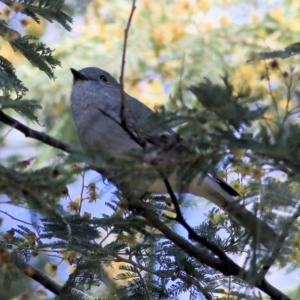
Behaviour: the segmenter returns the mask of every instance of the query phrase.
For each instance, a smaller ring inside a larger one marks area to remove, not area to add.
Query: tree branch
[[[120,124],[125,131],[131,136],[133,134],[127,125],[127,121],[125,115],[125,104],[129,109],[131,114],[135,120],[136,123],[137,121],[137,117],[134,112],[131,108],[126,97],[126,95],[124,89],[124,75],[126,59],[126,51],[127,47],[128,35],[131,23],[135,9],[136,9],[135,0],[133,0],[132,3],[131,11],[127,22],[127,25],[124,31],[124,38],[122,56],[121,69],[120,78],[119,76],[120,88],[121,98],[120,119],[121,120]],[[139,136],[138,132],[136,132],[138,141],[139,146],[140,145],[144,148],[146,145],[145,141]]]
[[[59,295],[63,290],[62,286],[61,286],[54,281],[36,268],[20,259],[15,252],[11,252],[11,258],[14,263],[22,273],[29,277],[43,286],[54,294]],[[82,299],[75,296],[77,295],[75,295],[71,293],[68,295],[68,299],[73,300],[77,300]]]
[[[17,218],[6,212],[2,210],[0,210],[0,213],[7,215],[9,217],[14,220],[22,223],[33,227],[36,228],[43,228],[43,227],[36,224],[33,224]],[[3,204],[3,202],[0,203]]]
[[[14,128],[21,132],[26,136],[24,137],[29,137],[42,142],[55,148],[59,149],[68,153],[80,153],[80,149],[68,143],[64,142],[63,142],[48,135],[42,132],[35,130],[34,130],[18,121],[15,119],[7,115],[1,110],[0,111],[0,122],[1,122]]]
[[[156,228],[163,233],[164,236],[175,244],[185,252],[196,259],[200,262],[220,272],[226,276],[234,276],[239,278],[245,281],[250,278],[250,274],[245,270],[233,262],[231,263],[230,261],[225,263],[219,259],[213,257],[206,252],[198,248],[183,238],[173,231],[166,225],[150,210],[144,206],[141,201],[135,201],[129,205],[132,210],[137,212],[141,215],[150,223]],[[272,300],[293,300],[270,284],[264,279],[263,280],[255,279],[254,286],[264,292],[271,297]]]
[[[168,180],[165,179],[164,182],[171,199],[172,202],[175,208],[176,216],[175,220],[180,224],[187,230],[189,238],[201,244],[218,256],[220,260],[226,264],[239,268],[239,266],[232,261],[226,254],[226,253],[219,248],[216,244],[210,241],[205,237],[198,235],[193,229],[186,221],[183,216],[176,197]]]
[[[240,270],[236,268],[231,270],[227,266],[225,267],[223,262],[217,258],[214,257],[206,251],[202,250],[190,243],[186,240],[173,231],[165,224],[150,210],[144,206],[141,201],[131,201],[128,208],[135,212],[137,212],[141,215],[150,223],[156,228],[164,234],[164,236],[170,240],[185,252],[194,257],[200,262],[209,266],[219,271],[224,274],[227,273],[227,275],[237,274]]]
[[[266,274],[272,266],[277,258],[280,251],[288,235],[290,227],[293,225],[300,215],[300,204],[294,213],[284,224],[281,233],[276,241],[276,242],[273,249],[270,254],[268,253],[266,257],[262,259],[263,263],[261,270],[258,275],[258,278],[264,278]]]
[[[206,252],[196,247],[175,233],[167,226],[152,212],[144,207],[141,202],[137,201],[130,204],[132,209],[137,211],[150,223],[164,234],[164,236],[170,240],[184,251],[193,257],[195,257],[198,261],[211,267],[219,271],[223,274],[229,276],[236,276],[244,280],[247,278],[247,272],[236,264],[225,264],[220,260],[213,257]],[[35,139],[53,147],[69,153],[77,153],[81,151],[78,148],[54,138],[42,132],[37,131],[30,128],[6,114],[0,110],[0,120],[1,122],[14,128],[21,132],[27,137]],[[255,286],[260,289],[275,300],[292,300],[267,282],[266,280],[262,280],[259,282],[255,282]],[[57,292],[58,290],[58,285],[53,285],[52,281],[47,281],[45,275],[38,271],[32,278],[39,282],[44,282],[44,284],[49,284],[50,288]],[[25,266],[28,265],[24,262]]]

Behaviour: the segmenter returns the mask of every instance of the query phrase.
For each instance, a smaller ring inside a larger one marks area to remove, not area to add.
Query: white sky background
[[[29,159],[33,157],[38,157],[39,149],[32,147],[34,142],[26,138],[15,130],[12,130],[7,136],[7,148],[0,150],[0,159],[4,159],[8,155],[12,153],[19,153],[23,159]],[[100,176],[94,172],[90,172],[87,177],[86,184],[97,181],[97,185],[100,191],[106,191],[101,200],[91,204],[84,203],[82,211],[87,211],[92,212],[92,217],[99,217],[104,213],[111,213],[110,209],[103,204],[111,199],[111,195],[112,187],[102,185]],[[254,11],[252,7],[244,5],[238,6],[225,12],[230,16],[233,21],[239,24],[248,22],[249,15],[255,12],[258,15],[262,14],[266,11],[281,3],[281,1],[270,1],[266,4],[267,1],[256,1],[261,4],[257,6],[257,10]],[[283,270],[279,271],[275,268],[273,268],[267,278],[272,285],[279,287],[283,290],[287,290],[295,288],[299,283],[299,273],[295,272],[288,274]],[[193,207],[189,208],[187,207],[183,209],[184,214],[190,225],[197,225],[204,219],[204,215],[212,206],[205,206],[205,200],[197,198],[198,208]],[[1,203],[8,200],[4,195],[0,199],[0,209],[12,215],[16,218],[30,222],[30,215],[27,210]],[[214,8],[206,15],[205,20],[210,22],[217,26],[219,18],[224,14],[224,10]],[[52,47],[52,43],[58,43],[55,33],[55,26],[48,24],[47,33],[43,39],[44,39],[48,46]],[[0,213],[0,217],[4,219],[3,225],[1,228],[4,232],[12,227],[16,227],[19,223]],[[80,181],[68,188],[72,199],[79,195],[81,183]],[[81,19],[75,18],[72,33],[71,31],[70,36],[77,36],[76,27],[82,24]],[[63,279],[66,275],[64,270],[54,279]],[[186,232],[179,227],[181,226],[176,226],[177,232],[186,236]],[[181,300],[190,298],[188,293],[180,295]],[[234,258],[242,265],[244,258],[238,256]],[[33,126],[30,126],[42,131],[44,130],[37,125]],[[65,207],[68,203],[68,200],[64,200]],[[8,129],[4,129],[4,134],[8,133]],[[59,269],[66,269],[65,264]],[[70,74],[70,82],[72,81],[71,72]],[[11,26],[16,26],[13,22]],[[36,282],[32,284],[36,287]]]

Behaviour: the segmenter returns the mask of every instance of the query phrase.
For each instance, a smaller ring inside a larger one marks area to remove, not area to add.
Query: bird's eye
[[[107,82],[108,81],[106,77],[107,76],[101,75],[100,76],[100,80],[104,82]]]

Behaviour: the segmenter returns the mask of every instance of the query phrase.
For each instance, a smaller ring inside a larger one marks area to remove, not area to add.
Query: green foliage
[[[285,59],[289,57],[300,53],[300,42],[290,45],[283,50],[274,51],[264,52],[260,52],[259,54],[259,58],[262,59],[271,59],[278,58]]]
[[[43,43],[39,41],[35,36],[25,35],[23,36],[15,30],[4,20],[0,20],[0,36],[10,44],[14,51],[19,51],[31,64],[47,74],[50,78],[55,79],[53,71],[55,67],[60,66],[60,62],[52,56],[53,51]],[[17,100],[21,100],[27,91],[27,89],[22,82],[22,81],[17,78],[14,67],[8,60],[1,56],[0,59],[0,77],[1,89],[3,93],[3,97],[1,97],[1,102],[2,108],[12,108],[19,113],[27,117],[33,121],[38,122],[38,120],[34,113],[37,108],[41,108],[41,106],[37,104],[36,100],[25,100],[19,101],[8,99],[11,92],[15,93]],[[29,16],[39,23],[39,15],[51,22],[54,20],[64,26],[67,30],[71,29],[69,25],[72,20],[69,16],[62,12],[64,1],[59,0],[53,1],[30,1],[1,1],[13,9],[16,9],[16,5],[18,5],[18,11]]]
[[[37,38],[33,36],[24,36],[10,42],[14,50],[20,51],[28,60],[32,65],[38,67],[40,70],[45,72],[50,78],[54,79],[54,75],[53,70],[55,67],[60,66],[59,61],[53,58],[52,55],[53,50],[47,47],[41,42],[35,42]]]
[[[29,120],[33,121],[38,122],[38,118],[34,114],[36,109],[40,109],[42,108],[38,103],[36,100],[23,100],[25,99],[19,100],[5,99],[5,97],[0,97],[0,103],[2,108],[4,109],[11,108],[13,109],[20,114],[27,117]]]
[[[299,148],[300,125],[296,122],[299,111],[300,96],[296,90],[297,72],[281,70],[275,60],[272,66],[266,61],[264,72],[255,74],[269,89],[259,95],[254,86],[242,81],[241,87],[228,75],[216,80],[224,66],[234,74],[233,65],[226,58],[234,53],[237,61],[246,50],[264,50],[257,44],[258,34],[239,42],[234,39],[240,31],[252,33],[244,28],[233,26],[228,29],[221,27],[207,33],[194,17],[182,12],[195,10],[196,5],[188,8],[176,1],[168,1],[158,7],[143,0],[138,18],[145,26],[132,25],[128,54],[128,71],[125,76],[132,86],[139,89],[147,96],[144,87],[158,81],[162,87],[175,93],[170,102],[171,112],[162,106],[147,122],[149,131],[165,126],[176,127],[180,135],[185,141],[184,146],[176,148],[182,159],[174,166],[179,172],[179,181],[185,184],[198,172],[216,174],[223,171],[224,178],[237,182],[245,206],[263,222],[267,223],[281,236],[270,251],[260,245],[258,237],[245,231],[219,209],[213,208],[205,219],[190,228],[186,248],[163,234],[163,227],[176,234],[176,209],[168,196],[146,196],[138,201],[144,210],[138,210],[130,206],[135,191],[115,193],[105,205],[106,212],[97,217],[84,214],[83,205],[88,201],[97,201],[97,209],[101,206],[96,187],[86,186],[85,170],[69,162],[88,162],[93,159],[81,153],[56,162],[42,161],[47,167],[40,168],[35,165],[30,169],[18,162],[9,165],[5,160],[0,166],[0,192],[8,197],[12,204],[31,210],[34,233],[29,225],[16,226],[9,232],[2,234],[1,252],[5,248],[16,253],[19,259],[30,263],[34,253],[53,253],[76,267],[62,286],[57,299],[64,299],[73,296],[77,299],[88,299],[102,283],[106,286],[101,291],[97,290],[98,299],[176,299],[186,292],[190,299],[196,299],[200,292],[208,299],[259,299],[259,293],[253,287],[262,288],[259,284],[264,281],[265,272],[271,265],[299,267],[297,236],[299,210]],[[73,136],[69,118],[66,114],[69,90],[65,87],[67,81],[71,87],[71,76],[66,69],[58,70],[58,81],[49,83],[39,76],[38,70],[44,72],[50,79],[54,79],[54,70],[61,63],[74,67],[99,64],[99,57],[105,57],[106,66],[118,75],[122,40],[119,30],[124,27],[127,15],[118,13],[125,8],[125,1],[116,1],[105,11],[97,1],[92,1],[81,40],[62,37],[55,59],[52,50],[34,36],[21,34],[5,21],[0,21],[0,34],[12,47],[26,58],[31,66],[21,66],[22,81],[17,78],[13,64],[0,56],[0,87],[3,93],[0,99],[1,109],[13,109],[27,119],[38,122],[35,111],[41,107],[38,103],[46,104],[42,119],[54,134],[61,133],[64,140]],[[2,0],[13,10],[20,4],[18,12],[30,17],[37,23],[41,16],[50,22],[55,21],[70,31],[71,18],[63,12],[64,0],[16,1]],[[114,177],[132,177],[137,189],[156,173],[156,169],[148,164],[141,171],[141,162],[147,153],[136,151],[127,159],[99,160],[97,166],[106,172],[114,171]],[[223,262],[211,247],[215,247],[225,256],[245,255],[240,274],[232,273],[233,264]],[[261,29],[269,34],[277,32],[276,15],[267,15],[260,23],[252,26],[253,33]],[[255,53],[254,58],[286,57],[299,52],[299,43],[291,43],[283,52]],[[81,188],[79,200],[73,200],[65,187],[73,182],[75,176],[80,178]],[[8,288],[19,279],[16,272],[5,272],[4,287]],[[216,264],[201,262],[189,249],[196,249]],[[272,93],[271,76],[274,71],[280,73],[276,80],[277,95]],[[30,89],[30,100],[24,98],[27,88],[22,82],[27,78]],[[286,178],[280,182],[271,173],[281,171]],[[146,213],[159,219],[159,226],[144,217]],[[61,249],[75,252],[74,258],[60,253]],[[201,33],[189,32],[193,24]],[[178,25],[170,18],[178,13]],[[211,74],[210,79],[201,80],[201,76]],[[186,94],[187,82],[193,84],[187,89],[193,93]],[[284,109],[280,104],[282,98],[286,99]],[[141,88],[137,83],[146,77]],[[185,203],[179,194],[178,203]],[[62,197],[70,203],[65,207]],[[187,60],[181,59],[186,50]],[[267,27],[261,27],[266,19]],[[242,156],[236,153],[242,150]]]
[[[0,59],[0,82],[2,90],[4,95],[6,95],[12,92],[16,92],[17,98],[21,98],[27,91],[27,89],[22,83],[22,81],[18,79],[15,73],[15,70],[13,66],[8,60],[1,56]]]
[[[21,13],[26,15],[30,17],[38,23],[40,23],[39,16],[45,19],[50,22],[56,21],[69,31],[71,30],[70,23],[72,23],[72,18],[63,12],[62,10],[64,7],[64,0],[50,0],[52,1],[44,0],[31,0],[19,1],[5,0],[1,0],[1,2],[6,4],[9,7],[13,7],[16,3],[20,3],[22,5],[20,11]]]
[[[60,65],[59,61],[53,58],[52,55],[53,50],[47,47],[41,42],[35,42],[38,40],[35,36],[25,35],[27,36],[22,36],[16,31],[8,27],[4,21],[0,21],[0,35],[9,42],[12,47],[15,51],[20,51],[28,60],[32,65],[38,67],[42,71],[46,73],[50,78],[54,79],[54,75],[53,70],[55,67]]]
[[[6,167],[0,164],[0,191],[16,201],[20,205],[28,205],[33,209],[40,211],[42,210],[45,215],[54,214],[57,209],[59,214],[59,205],[57,201],[62,194],[64,186],[71,182],[70,173],[61,171],[56,168],[49,167],[31,171],[20,171],[12,167],[14,166]]]
[[[257,100],[250,97],[250,90],[240,92],[236,95],[233,94],[233,86],[229,82],[228,75],[222,78],[224,85],[214,84],[209,80],[207,79],[197,85],[192,85],[189,89],[197,98],[200,103],[211,112],[218,116],[222,120],[227,119],[229,124],[229,125],[233,126],[235,130],[238,130],[241,126],[245,125],[249,126],[256,119],[262,116],[265,110],[257,108],[252,111],[248,109],[249,105]]]

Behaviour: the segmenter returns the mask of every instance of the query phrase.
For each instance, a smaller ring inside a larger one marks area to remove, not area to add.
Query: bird
[[[185,141],[169,127],[155,128],[151,131],[151,125],[146,122],[154,113],[150,108],[137,99],[124,92],[123,97],[120,85],[116,79],[107,72],[97,67],[87,67],[80,70],[70,69],[73,75],[73,85],[71,93],[71,108],[74,122],[78,137],[83,149],[94,156],[110,156],[121,159],[133,151],[141,151],[154,148],[159,150],[148,151],[140,162],[144,166],[143,159],[157,168],[144,168],[142,177],[140,170],[121,175],[123,182],[133,182],[132,188],[137,189],[139,193],[168,194],[164,179],[168,179],[174,193],[187,193],[207,199],[229,214],[231,218],[243,227],[250,235],[259,235],[261,244],[270,249],[274,244],[278,234],[265,222],[241,205],[239,193],[222,179],[214,175],[200,172],[188,183],[183,185],[178,184],[176,171],[156,173],[156,169],[161,170],[160,165],[176,163],[180,157],[176,152],[176,147],[184,147]]]

